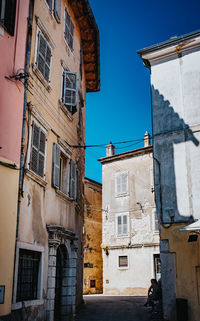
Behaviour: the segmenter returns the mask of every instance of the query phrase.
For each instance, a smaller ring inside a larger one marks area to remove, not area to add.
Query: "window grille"
[[[65,29],[64,36],[67,43],[70,49],[73,50],[73,41],[74,27],[73,23],[69,14],[66,8],[65,10]]]
[[[38,35],[37,51],[36,64],[38,69],[41,73],[47,82],[49,81],[50,75],[51,55],[51,51],[52,52],[51,48],[48,42],[44,36],[41,32],[42,31],[38,31]]]
[[[22,301],[33,300],[38,298],[38,282],[39,270],[41,255],[41,254],[42,253],[33,251],[21,249],[19,251],[18,280],[17,285],[17,302]]]
[[[119,267],[128,267],[128,256],[119,256],[119,261],[118,264],[119,262]]]
[[[32,137],[31,157],[30,162],[30,169],[37,174],[42,177],[44,176],[45,153],[46,141],[46,136],[42,129],[34,123],[33,122]]]

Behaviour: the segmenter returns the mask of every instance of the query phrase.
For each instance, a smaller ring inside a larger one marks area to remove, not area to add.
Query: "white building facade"
[[[111,144],[107,146],[107,156],[98,160],[103,164],[102,185],[103,189],[102,200],[102,225],[103,273],[103,293],[109,295],[146,295],[151,278],[160,278],[159,238],[158,225],[153,192],[153,169],[152,146],[147,145],[146,147],[119,154],[114,155],[114,146]]]

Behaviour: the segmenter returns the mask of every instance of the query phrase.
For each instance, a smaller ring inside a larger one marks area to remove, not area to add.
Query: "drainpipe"
[[[18,237],[19,222],[20,210],[21,197],[23,194],[22,190],[23,190],[24,167],[24,154],[25,136],[26,118],[27,98],[27,94],[28,92],[26,80],[25,79],[24,96],[23,119],[22,126],[21,150],[20,163],[19,184],[18,198],[17,217],[16,237]],[[33,0],[30,0],[29,9],[28,26],[27,41],[26,46],[25,67],[25,75],[28,75],[29,70],[29,66],[31,49],[31,41],[32,29],[33,9]]]

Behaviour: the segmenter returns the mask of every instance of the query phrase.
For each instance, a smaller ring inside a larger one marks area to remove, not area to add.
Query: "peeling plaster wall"
[[[152,193],[153,183],[153,163],[152,152],[144,152],[139,155],[128,157],[124,159],[120,159],[103,164],[103,244],[109,248],[109,256],[103,250],[103,285],[105,294],[123,294],[146,295],[150,283],[150,279],[155,277],[153,257],[154,254],[159,254],[159,233],[154,231],[154,215],[155,211],[154,194]],[[125,171],[128,171],[128,193],[124,196],[116,196],[115,189],[115,174]],[[129,235],[125,237],[117,237],[116,232],[116,218],[118,213],[129,213]],[[128,255],[128,269],[118,269],[118,255]]]

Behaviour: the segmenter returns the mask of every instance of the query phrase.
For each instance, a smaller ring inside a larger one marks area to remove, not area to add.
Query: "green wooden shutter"
[[[61,0],[54,0],[54,15],[58,23],[62,22],[61,21]]]
[[[73,199],[77,198],[76,197],[76,165],[71,159],[70,162],[70,173],[69,190],[69,196]]]
[[[54,142],[53,147],[53,154],[52,171],[52,185],[53,187],[60,188],[60,147],[56,144]]]
[[[38,176],[39,174],[42,178],[44,176],[44,172],[45,158],[45,152],[46,140],[46,136],[44,132],[40,129],[40,134],[39,147],[39,151],[38,168]]]
[[[33,123],[32,132],[32,140],[31,153],[30,164],[30,168],[33,172],[38,173],[38,165],[39,149],[39,145],[40,129],[37,125]]]

